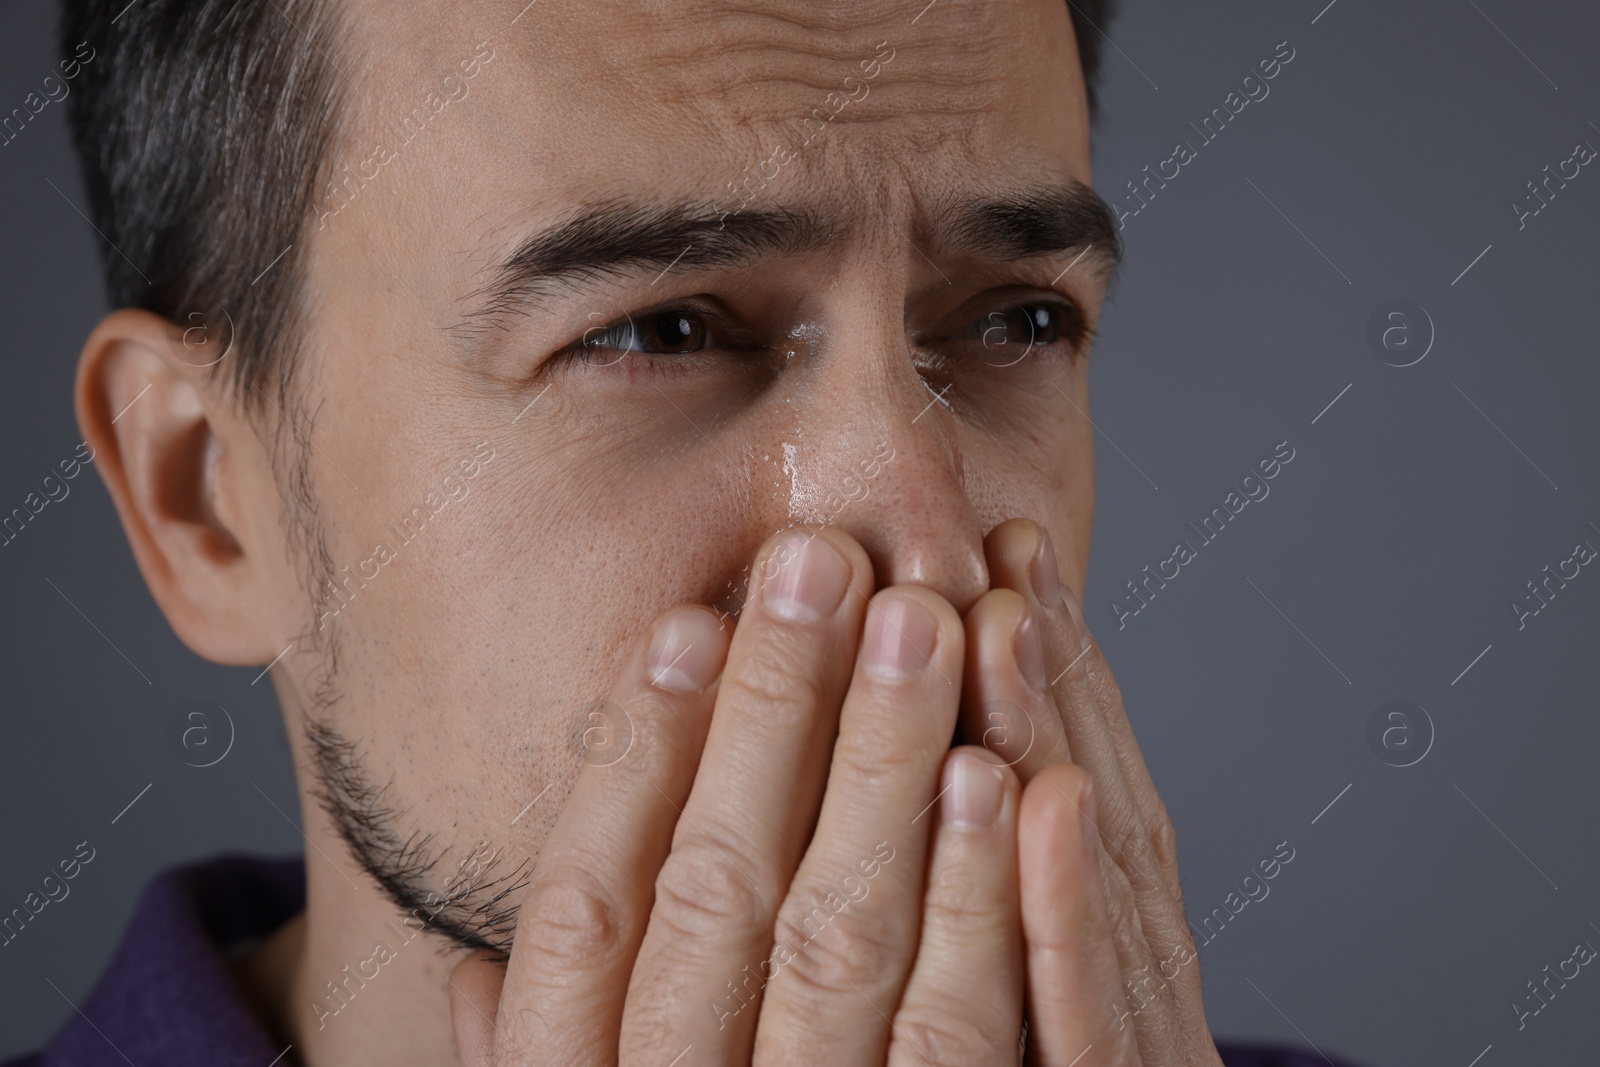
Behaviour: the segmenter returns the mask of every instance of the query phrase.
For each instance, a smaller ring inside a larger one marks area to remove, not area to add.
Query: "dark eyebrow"
[[[946,205],[937,215],[935,231],[942,234],[938,243],[943,249],[1011,259],[1094,248],[1099,268],[1108,275],[1119,264],[1123,250],[1112,212],[1102,198],[1086,185],[1075,182],[1063,188],[1051,187],[1003,195],[963,199]]]
[[[467,322],[494,323],[529,304],[594,277],[646,270],[728,268],[771,255],[794,255],[823,246],[834,236],[831,228],[816,214],[789,209],[750,210],[730,213],[705,204],[687,203],[651,206],[611,201],[585,208],[566,221],[527,237],[502,263],[490,270],[487,282],[469,295]]]
[[[837,236],[835,228],[814,212],[784,208],[729,212],[698,202],[655,205],[613,200],[582,208],[564,222],[526,237],[506,259],[488,270],[486,281],[466,297],[467,312],[458,329],[473,334],[484,328],[505,328],[509,317],[559,292],[594,278],[648,270],[730,268],[772,255],[791,256],[826,246]],[[1120,258],[1121,247],[1111,211],[1089,187],[1075,182],[1065,187],[1046,187],[997,196],[961,199],[947,204],[933,218],[939,248],[1006,259],[1096,248],[1096,267],[1109,274]]]

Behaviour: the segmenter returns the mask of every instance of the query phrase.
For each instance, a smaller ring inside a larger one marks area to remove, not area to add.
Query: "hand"
[[[1097,980],[1116,993],[1115,966],[1097,896],[1074,892],[1066,905],[1040,881],[1064,873],[1090,890],[1087,861],[1061,861],[1048,851],[1085,838],[1050,802],[1024,804],[1016,774],[983,748],[950,749],[959,709],[967,629],[948,601],[923,587],[903,586],[877,591],[866,553],[839,529],[790,530],[765,546],[751,579],[752,593],[731,640],[709,609],[687,606],[665,614],[609,694],[632,721],[632,746],[614,764],[582,766],[521,901],[515,945],[507,965],[477,953],[451,974],[452,1017],[462,1062],[470,1067],[513,1064],[743,1064],[751,1061],[838,1064],[1016,1064],[1023,1008],[1024,956],[1017,844],[1019,816],[1030,820],[1035,939],[1029,964],[1049,979],[1035,995],[1035,1015],[1063,1022],[1049,1045],[1111,1027]],[[1092,913],[1100,925],[1095,958],[1075,965],[1077,927]],[[1062,781],[1082,804],[1087,776],[1038,771],[1040,783]]]
[[[1181,903],[1173,828],[1134,740],[1115,680],[1084,622],[1078,602],[1059,580],[1053,546],[1043,528],[1023,518],[997,526],[984,541],[992,588],[968,611],[962,733],[1001,754],[1025,785],[1019,829],[1022,914],[1027,946],[1029,1061],[1040,1065],[1220,1065],[1201,1004],[1198,962]]]

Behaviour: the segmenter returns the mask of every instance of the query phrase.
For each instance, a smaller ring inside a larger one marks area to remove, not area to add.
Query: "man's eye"
[[[685,310],[667,310],[652,313],[601,328],[594,328],[586,333],[579,347],[586,351],[608,350],[663,355],[680,355],[698,352],[706,346],[709,332],[705,318],[696,312]]]
[[[989,348],[1011,345],[1027,348],[1037,345],[1050,345],[1060,340],[1064,329],[1068,328],[1062,309],[1050,304],[1036,303],[1020,305],[1001,311],[991,312],[975,327],[985,346]]]

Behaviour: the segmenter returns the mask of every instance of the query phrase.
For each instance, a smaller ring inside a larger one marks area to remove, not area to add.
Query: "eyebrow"
[[[719,212],[714,205],[696,202],[656,205],[612,200],[581,209],[567,220],[525,238],[507,258],[489,270],[486,282],[469,295],[466,322],[492,326],[540,301],[603,276],[621,277],[653,270],[735,268],[767,258],[792,256],[826,247],[837,239],[840,230],[814,211],[789,208]],[[1065,187],[1045,187],[999,196],[968,198],[948,202],[934,214],[935,245],[941,252],[966,252],[1002,260],[1095,249],[1099,268],[1108,273],[1120,259],[1121,247],[1111,211],[1092,189],[1074,181]]]
[[[730,268],[772,256],[792,256],[824,246],[834,238],[829,226],[815,213],[785,208],[727,213],[703,203],[652,205],[610,201],[583,209],[568,220],[524,239],[507,259],[490,269],[487,283],[469,295],[468,321],[496,320],[565,289],[573,289],[599,276],[620,276],[649,270]]]
[[[1088,186],[1075,181],[1068,185],[992,197],[968,198],[950,204],[937,213],[936,232],[945,232],[939,243],[940,248],[979,254],[999,259],[1016,259],[1079,250],[1094,251],[1101,267],[1108,274],[1121,261],[1122,247],[1113,215],[1105,201]]]

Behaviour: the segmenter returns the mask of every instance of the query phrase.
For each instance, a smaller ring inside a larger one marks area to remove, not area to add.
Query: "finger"
[[[1199,1001],[1200,991],[1192,939],[1183,910],[1177,871],[1175,833],[1136,744],[1112,673],[1086,627],[1073,591],[1060,584],[1049,533],[1029,520],[1012,520],[993,530],[985,542],[993,581],[1022,589],[1036,607],[1046,633],[1046,657],[1074,759],[1093,774],[1098,801],[1097,834],[1111,862],[1105,869],[1107,897],[1126,983],[1151,998],[1138,1017],[1141,1046],[1170,1032]]]
[[[1011,589],[995,588],[985,593],[966,615],[967,652],[961,720],[963,738],[994,751],[1025,783],[1044,766],[1070,760],[1070,748],[1064,722],[1047,684],[1044,645],[1035,612],[1021,595]]]
[[[984,541],[993,585],[1018,591],[1028,601],[1043,629],[1047,670],[1075,760],[1094,772],[1101,791],[1102,830],[1114,859],[1146,868],[1144,874],[1131,870],[1130,879],[1158,879],[1169,894],[1178,894],[1176,850],[1170,820],[1134,738],[1115,679],[1085,624],[1077,597],[1060,582],[1054,548],[1047,531],[1029,519],[1013,519],[994,528]]]
[[[468,960],[454,977],[462,1007],[452,1011],[463,1045],[481,1050],[485,1017],[493,1021],[495,1062],[585,1064],[614,1062],[628,981],[652,906],[650,888],[666,856],[679,805],[688,797],[727,651],[728,633],[708,608],[684,607],[667,612],[653,626],[650,639],[636,648],[611,691],[606,714],[617,720],[611,728],[626,732],[626,748],[588,756],[542,850],[531,882],[521,898],[515,940],[496,1014],[483,1007],[493,980],[487,960]]]
[[[1118,690],[1099,648],[1085,629],[1086,650],[1081,672],[1069,672],[1058,688],[1069,719],[1079,718],[1078,710],[1091,702],[1107,712],[1102,717],[1082,712],[1083,720],[1101,722],[1107,746],[1119,757],[1122,787],[1117,794],[1118,809],[1098,816],[1102,852],[1115,861],[1102,864],[1112,932],[1122,963],[1123,987],[1132,1011],[1131,1024],[1143,1063],[1149,1067],[1210,1062],[1214,1054],[1203,1030],[1200,981],[1192,937],[1184,913],[1177,871],[1175,833],[1128,726]],[[1082,617],[1069,589],[1063,593],[1080,624]],[[1121,740],[1116,739],[1112,724],[1121,724]]]
[[[955,729],[964,641],[962,619],[942,596],[919,586],[896,586],[878,593],[868,606],[863,639],[840,718],[817,829],[778,915],[755,1049],[757,1061],[782,1061],[801,1048],[814,1062],[842,1065],[880,1065],[889,1043],[889,1022],[916,957],[924,872],[940,769]]]
[[[1017,776],[992,753],[974,746],[953,750],[945,761],[934,842],[924,902],[921,938],[914,968],[897,1014],[887,1062],[893,1067],[925,1067],[927,1063],[1015,1064],[1022,1018],[1025,971],[1017,862],[1017,822],[1020,792]]]
[[[673,833],[670,852],[655,881],[655,903],[630,986],[621,1043],[623,1057],[674,1056],[692,1045],[696,1062],[730,1062],[748,1057],[759,1007],[761,962],[771,955],[773,923],[817,817],[830,753],[867,602],[854,590],[873,589],[872,570],[864,549],[845,533],[827,527],[790,530],[767,543],[754,570],[752,596],[733,637],[700,767]]]
[[[1028,1061],[1041,1067],[1101,1067],[1106,1064],[1127,1067],[1141,1063],[1122,983],[1122,974],[1100,864],[1101,851],[1094,828],[1095,781],[1087,771],[1075,764],[1059,764],[1041,771],[1023,791],[1018,833],[1020,895],[1028,975]]]

